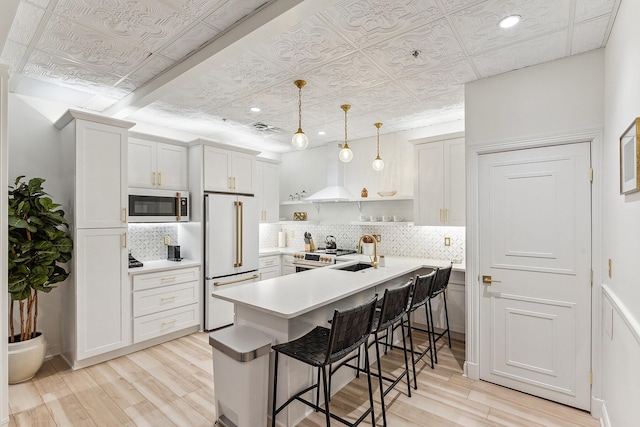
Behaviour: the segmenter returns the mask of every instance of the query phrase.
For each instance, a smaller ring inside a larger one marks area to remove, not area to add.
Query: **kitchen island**
[[[369,262],[369,256],[351,255],[333,266],[231,287],[214,291],[213,296],[234,303],[236,308],[236,324],[247,325],[264,332],[278,343],[286,342],[300,337],[318,325],[329,327],[328,321],[332,316],[334,310],[352,307],[367,300],[376,294],[381,297],[385,288],[398,286],[408,282],[416,274],[423,274],[434,268],[450,265],[447,261],[415,258],[387,257],[386,266],[376,269],[370,268],[356,272],[340,270],[340,268],[360,262]],[[306,365],[285,357],[280,359],[278,385],[278,405],[296,391],[312,384],[317,373]],[[279,425],[294,426],[310,413],[311,409],[295,401],[278,415]],[[332,379],[332,393],[336,392],[354,378],[354,371],[347,368],[339,371]],[[464,265],[454,265],[454,270],[464,271]],[[273,367],[272,365],[269,384],[272,384]]]

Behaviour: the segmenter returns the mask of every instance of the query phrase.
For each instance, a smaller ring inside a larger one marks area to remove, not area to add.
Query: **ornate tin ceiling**
[[[287,0],[20,0],[15,17],[2,51],[0,61],[10,66],[12,92],[47,97],[51,87],[66,89],[62,99],[56,90],[56,99],[79,108],[180,131],[191,137],[201,137],[271,152],[289,151],[291,137],[297,128],[297,89],[292,82],[299,77],[309,82],[303,90],[303,128],[313,145],[344,139],[344,118],[340,104],[351,103],[348,123],[350,140],[375,135],[374,122],[384,122],[383,134],[464,119],[464,83],[605,46],[620,0]],[[522,15],[521,24],[505,31],[496,24],[509,14]],[[260,113],[251,112],[249,107],[260,107]]]

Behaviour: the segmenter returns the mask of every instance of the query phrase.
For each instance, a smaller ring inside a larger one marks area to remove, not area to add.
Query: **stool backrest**
[[[396,323],[405,313],[409,301],[411,286],[411,282],[395,289],[386,289],[383,297],[379,320],[376,329],[377,331],[381,331]]]
[[[429,297],[434,280],[436,276],[436,269],[430,273],[425,275],[418,275],[415,280],[411,302],[409,308],[410,310],[414,310],[424,304]]]
[[[430,297],[432,298],[443,292],[447,287],[452,269],[452,264],[447,267],[439,268],[436,271],[436,276],[430,293]]]
[[[368,339],[372,326],[377,298],[376,296],[369,301],[356,307],[340,311],[335,310],[331,324],[332,326],[330,332],[326,363],[332,363],[339,360],[352,351],[356,349]]]

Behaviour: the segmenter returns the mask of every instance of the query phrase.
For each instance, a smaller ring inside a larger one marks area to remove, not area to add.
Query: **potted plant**
[[[28,380],[35,375],[43,363],[46,349],[46,344],[42,335],[37,329],[38,303],[38,292],[48,293],[59,283],[65,280],[69,274],[60,264],[68,262],[72,255],[73,243],[63,228],[69,227],[63,212],[42,188],[42,184],[45,180],[41,178],[31,178],[28,183],[21,181],[25,176],[18,176],[13,187],[9,185],[8,216],[9,231],[8,268],[8,290],[11,298],[9,314],[10,335],[9,340],[9,383],[13,384]],[[19,334],[14,324],[14,312],[17,301],[19,312]]]

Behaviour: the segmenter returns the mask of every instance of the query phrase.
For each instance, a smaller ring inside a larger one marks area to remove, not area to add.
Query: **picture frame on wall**
[[[635,119],[631,124],[624,132],[620,138],[620,194],[628,194],[636,192],[640,190],[640,135],[637,130],[640,126],[640,117]]]

